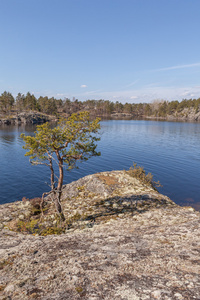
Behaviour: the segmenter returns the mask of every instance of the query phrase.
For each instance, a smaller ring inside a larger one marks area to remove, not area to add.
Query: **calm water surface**
[[[160,192],[167,195],[178,204],[190,205],[200,210],[200,195],[199,191],[200,171],[200,123],[164,122],[136,120],[111,120],[101,122],[101,140],[98,144],[98,150],[102,152],[100,157],[94,157],[87,161],[80,164],[78,169],[65,173],[65,184],[75,180],[83,176],[97,172],[106,171],[127,169],[132,165],[133,161],[145,167],[143,168],[153,174],[155,180],[159,180],[162,184],[164,188],[158,188]],[[0,127],[0,186],[1,190],[0,197],[0,203],[12,202],[17,200],[21,200],[23,196],[30,198],[40,196],[44,191],[48,191],[49,173],[48,169],[43,166],[31,166],[28,157],[24,157],[25,151],[22,147],[24,143],[20,138],[20,134],[24,132],[29,135],[34,133],[35,126],[21,126],[17,127],[7,126],[5,127]]]

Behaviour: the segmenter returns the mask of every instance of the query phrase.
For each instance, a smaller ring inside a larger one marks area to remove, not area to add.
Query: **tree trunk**
[[[55,203],[56,209],[58,213],[62,220],[63,221],[65,221],[65,219],[62,208],[61,204],[60,200],[61,201],[62,188],[63,184],[63,161],[60,156],[58,151],[56,154],[58,158],[59,162],[59,176],[57,188],[57,192],[58,194],[56,198],[55,199]]]
[[[51,190],[54,190],[55,188],[54,173],[53,165],[52,160],[53,159],[50,159],[50,163],[51,177]]]
[[[58,197],[57,195],[54,201],[57,212],[59,215],[62,221],[65,221],[65,217],[63,213],[61,203],[60,204],[61,193],[62,192],[58,191]]]

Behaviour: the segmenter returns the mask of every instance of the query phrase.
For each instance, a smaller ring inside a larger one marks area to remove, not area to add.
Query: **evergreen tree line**
[[[46,96],[45,97],[41,96],[37,99],[34,95],[29,92],[25,95],[20,93],[19,92],[15,99],[10,92],[4,91],[0,96],[0,114],[4,115],[12,112],[33,111],[41,112],[46,114],[53,115],[58,115],[64,113],[70,114],[85,110],[89,111],[91,114],[101,116],[108,116],[114,113],[118,113],[130,114],[135,117],[145,116],[164,117],[168,115],[174,115],[179,114],[185,109],[193,109],[195,113],[200,112],[200,98],[196,99],[184,99],[179,102],[178,100],[170,101],[158,100],[151,103],[127,103],[123,104],[119,102],[114,102],[107,100],[92,100],[80,101],[74,98],[71,100],[67,98],[63,99],[57,99],[53,97],[50,98]]]

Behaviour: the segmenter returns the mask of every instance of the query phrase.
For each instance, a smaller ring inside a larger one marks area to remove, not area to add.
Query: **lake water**
[[[79,170],[75,169],[70,172],[65,172],[65,183],[68,183],[86,175],[104,171],[119,170],[128,169],[135,161],[139,165],[143,166],[145,170],[152,173],[156,181],[159,180],[163,186],[159,191],[169,197],[178,204],[192,206],[200,210],[200,190],[199,186],[200,178],[200,123],[165,122],[138,120],[110,120],[101,122],[101,140],[98,144],[98,151],[101,151],[101,156],[92,158],[86,162],[79,165]],[[0,203],[13,202],[17,200],[21,200],[24,196],[28,198],[39,196],[45,191],[50,190],[46,182],[49,182],[49,170],[43,166],[32,166],[29,162],[29,158],[24,156],[25,151],[22,147],[24,143],[20,138],[20,134],[24,132],[29,135],[34,133],[35,126],[0,126],[0,166],[1,170],[0,175]]]

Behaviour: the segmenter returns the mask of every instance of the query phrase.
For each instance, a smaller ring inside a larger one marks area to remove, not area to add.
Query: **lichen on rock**
[[[1,271],[0,284],[0,299],[7,299],[145,299],[200,299],[200,233],[200,213],[189,207],[181,207],[177,205],[167,197],[160,194],[150,187],[129,176],[125,171],[112,171],[87,176],[69,184],[64,187],[62,197],[62,203],[67,222],[63,225],[59,223],[52,203],[46,199],[44,217],[40,222],[40,214],[34,213],[33,206],[38,202],[25,199],[21,202],[9,203],[0,206],[0,267]],[[37,232],[29,234],[28,230],[16,230],[20,223],[31,231],[34,227]]]

